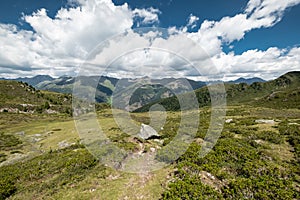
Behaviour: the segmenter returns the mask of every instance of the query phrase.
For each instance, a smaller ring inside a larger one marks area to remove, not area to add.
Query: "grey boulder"
[[[151,127],[151,126],[143,124],[141,124],[140,133],[138,134],[139,138],[140,136],[141,138],[146,140],[151,138],[154,137],[159,137],[161,136],[157,133],[158,132]]]

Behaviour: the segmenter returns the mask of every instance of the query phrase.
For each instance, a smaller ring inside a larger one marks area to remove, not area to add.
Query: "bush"
[[[44,109],[49,109],[50,107],[49,101],[48,103],[47,100],[44,104]]]
[[[256,178],[238,178],[230,182],[227,187],[224,187],[222,191],[224,198],[229,199],[294,199],[297,195],[292,189],[291,191],[292,183],[290,180],[272,178],[272,177],[264,175]]]
[[[6,166],[0,167],[0,199],[4,199],[20,191],[30,193],[36,192],[41,193],[47,196],[53,194],[64,185],[73,184],[84,179],[91,169],[95,168],[98,163],[96,159],[84,149],[77,149],[79,147],[75,145],[65,149],[54,151],[51,153],[46,153],[40,156],[38,156],[30,160]],[[105,176],[105,168],[100,166],[99,167],[99,175],[104,174]],[[78,151],[73,151],[74,147]]]
[[[190,200],[197,199],[220,199],[222,198],[221,194],[209,186],[205,185],[201,182],[200,178],[196,176],[191,176],[193,177],[190,177],[186,180],[179,180],[173,183],[169,183],[169,190],[163,193],[162,198],[163,199],[177,199],[175,200],[184,199],[192,199]]]
[[[262,131],[257,134],[257,138],[260,139],[271,142],[271,143],[278,144],[282,144],[284,142],[284,138],[280,133],[272,131]]]
[[[189,145],[183,141],[179,141],[173,140],[168,145],[163,147],[163,148],[158,150],[155,159],[156,159],[161,162],[170,163],[171,163],[178,159],[180,155],[182,155],[187,149]]]
[[[0,183],[0,200],[3,200],[7,198],[16,192],[16,190],[17,190],[13,180],[11,180],[13,179],[8,177],[2,178],[1,176]]]
[[[0,163],[4,161],[5,161],[7,156],[5,154],[1,153],[0,154]]]
[[[18,145],[22,143],[18,138],[13,135],[9,135],[2,133],[0,133],[0,150],[8,150],[13,148]]]

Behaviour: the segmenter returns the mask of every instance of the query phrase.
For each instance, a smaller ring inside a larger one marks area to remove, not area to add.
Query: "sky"
[[[259,77],[268,80],[273,79],[289,71],[300,71],[300,0],[212,0],[208,1],[196,0],[112,0],[11,0],[1,2],[0,11],[0,76],[5,78],[30,77],[41,74],[46,74],[55,77],[66,75],[74,76],[79,75],[107,75],[117,77],[137,77],[148,76],[157,78],[168,77],[186,77],[197,80],[208,80],[221,79],[226,81],[240,78]]]

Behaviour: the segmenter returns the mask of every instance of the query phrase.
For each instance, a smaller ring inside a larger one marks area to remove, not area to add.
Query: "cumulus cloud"
[[[246,7],[245,12],[247,15],[251,15],[252,18],[258,19],[267,17],[271,18],[274,17],[274,21],[272,22],[276,22],[280,20],[283,15],[285,10],[290,7],[294,6],[300,3],[300,1],[298,0],[287,0],[283,1],[265,0],[250,0],[247,5],[247,9]]]
[[[151,8],[143,9],[134,9],[132,13],[133,13],[135,19],[136,18],[140,18],[142,19],[141,22],[137,22],[145,25],[149,24],[158,23],[159,21],[158,16],[161,12],[157,9],[150,7]],[[140,25],[139,23],[138,26]]]
[[[66,72],[68,74],[74,72],[74,68],[84,61],[85,58],[96,45],[115,35],[123,32],[132,28],[135,20],[141,19],[140,23],[145,24],[158,23],[158,18],[159,10],[154,8],[138,9],[131,10],[126,3],[120,6],[115,6],[111,0],[68,0],[70,7],[66,8],[61,8],[53,19],[48,15],[46,9],[42,8],[38,10],[30,15],[23,16],[23,20],[31,26],[33,31],[18,30],[17,25],[12,25],[0,24],[0,48],[4,50],[0,52],[0,67],[10,66],[14,73],[8,74],[6,72],[5,76],[21,76],[29,74],[30,70],[34,74],[49,72],[53,76],[62,75]]]
[[[249,50],[237,56],[232,52],[227,54],[223,52],[222,45],[231,43],[242,39],[251,30],[261,28],[271,27],[281,20],[286,9],[299,3],[300,0],[287,0],[283,1],[265,0],[249,0],[247,6],[243,12],[231,17],[224,17],[218,21],[211,21],[205,20],[196,32],[187,32],[188,28],[194,29],[199,18],[191,14],[185,27],[171,27],[165,30],[156,30],[142,32],[132,29],[134,24],[141,25],[158,24],[161,12],[156,8],[130,9],[127,4],[117,6],[110,0],[69,0],[70,7],[60,9],[54,18],[49,17],[44,8],[22,18],[33,28],[33,31],[19,30],[16,25],[0,24],[0,75],[9,77],[24,76],[30,76],[38,74],[48,74],[53,76],[72,75],[76,72],[76,67],[85,62],[82,73],[105,71],[109,74],[119,77],[138,76],[187,76],[196,79],[211,77],[215,77],[227,79],[233,79],[239,76],[258,76],[269,79],[287,71],[300,69],[300,48],[284,49],[272,47],[265,51],[257,50]],[[197,71],[193,66],[197,67]]]
[[[190,34],[190,37],[196,41],[205,48],[207,48],[207,52],[214,54],[222,52],[221,46],[224,42],[226,43],[230,43],[236,40],[240,40],[244,37],[246,33],[254,29],[271,27],[281,20],[282,17],[285,10],[290,7],[299,4],[300,0],[288,0],[284,1],[264,0],[250,0],[247,5],[245,11],[236,15],[232,17],[224,17],[219,21],[210,21],[206,20],[202,23],[200,28],[197,33]]]
[[[265,51],[257,50],[249,50],[245,52],[240,55],[236,55],[233,53],[228,54],[222,53],[213,57],[212,59],[214,64],[222,71],[220,72],[226,76],[230,76],[232,80],[239,77],[249,77],[258,76],[263,78],[267,80],[272,79],[276,77],[289,71],[298,70],[300,69],[300,47],[295,47],[289,50],[287,49],[280,49],[275,47],[271,47]]]
[[[192,40],[187,37],[181,32],[173,32],[166,29],[162,29],[152,28],[154,29],[149,29],[134,31],[129,31],[114,38],[103,44],[103,47],[99,46],[102,51],[96,51],[90,55],[86,62],[81,69],[80,74],[84,75],[100,71],[108,74],[105,75],[113,75],[117,70],[118,74],[118,77],[130,77],[152,76],[157,78],[164,77],[182,77],[187,75],[196,77],[202,74],[209,74],[212,68],[212,64],[209,57],[203,49]],[[196,65],[199,70],[194,70]]]
[[[0,47],[6,50],[0,52],[0,66],[4,63],[10,62],[12,66],[19,66],[25,70],[32,69],[34,74],[41,72],[34,69],[44,68],[44,72],[50,69],[51,75],[61,75],[66,71],[74,72],[74,69],[67,69],[69,65],[75,66],[82,61],[89,52],[100,42],[114,35],[132,27],[133,24],[132,13],[127,4],[116,6],[109,0],[91,0],[85,1],[81,0],[77,2],[81,5],[80,6],[68,8],[61,8],[57,13],[55,18],[51,18],[47,15],[47,11],[43,8],[30,15],[24,16],[24,21],[28,23],[33,29],[33,31],[18,30],[15,25],[7,25],[1,24],[0,29]]]
[[[191,13],[188,19],[187,27],[191,27],[192,29],[196,27],[196,23],[199,21],[199,17],[196,16],[192,14]]]
[[[31,25],[35,32],[36,37],[34,42],[43,46],[46,50],[50,51],[53,56],[58,57],[66,56],[79,57],[85,56],[85,54],[91,50],[99,41],[104,40],[112,35],[123,31],[130,28],[133,23],[130,10],[126,4],[119,6],[115,6],[113,3],[106,0],[99,1],[87,1],[83,3],[81,7],[71,8],[67,9],[63,8],[59,10],[54,19],[50,18],[47,14],[45,9],[41,9],[29,16],[25,16],[24,20]]]

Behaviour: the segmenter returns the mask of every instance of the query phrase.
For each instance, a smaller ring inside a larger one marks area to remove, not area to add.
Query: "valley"
[[[1,1],[0,12],[0,200],[233,200],[255,199],[260,200],[300,200],[300,0],[195,1],[111,0],[12,0]]]
[[[172,152],[167,153],[161,150],[173,141],[180,127],[182,114],[171,97],[152,102],[166,107],[166,120],[162,128],[156,129],[160,137],[156,139],[143,140],[137,137],[138,132],[126,133],[117,125],[115,113],[125,112],[116,108],[111,109],[107,104],[96,104],[96,119],[109,140],[116,146],[130,153],[134,157],[142,158],[154,153],[154,158],[167,163],[164,167],[159,169],[134,173],[126,171],[126,165],[130,159],[121,160],[121,165],[116,168],[112,168],[99,161],[99,155],[95,157],[84,144],[84,139],[78,134],[74,119],[71,115],[71,98],[66,94],[36,90],[20,82],[6,81],[1,81],[1,88],[15,88],[10,90],[1,89],[0,136],[0,199],[76,199],[234,199],[252,198],[257,199],[299,199],[300,187],[299,165],[300,161],[300,129],[299,90],[299,73],[291,72],[275,80],[263,83],[254,83],[250,85],[241,84],[225,84],[227,92],[227,99],[226,116],[221,134],[216,144],[204,158],[200,156],[202,145],[207,141],[206,134],[209,128],[211,113],[209,98],[205,99],[206,93],[205,87],[195,91],[200,106],[199,111],[199,125],[195,136],[185,152],[180,157],[173,161]],[[150,123],[151,119],[147,109],[152,106],[146,105],[142,113],[140,109],[130,113],[131,121],[138,126]],[[20,104],[27,103],[26,111],[22,110]]]

